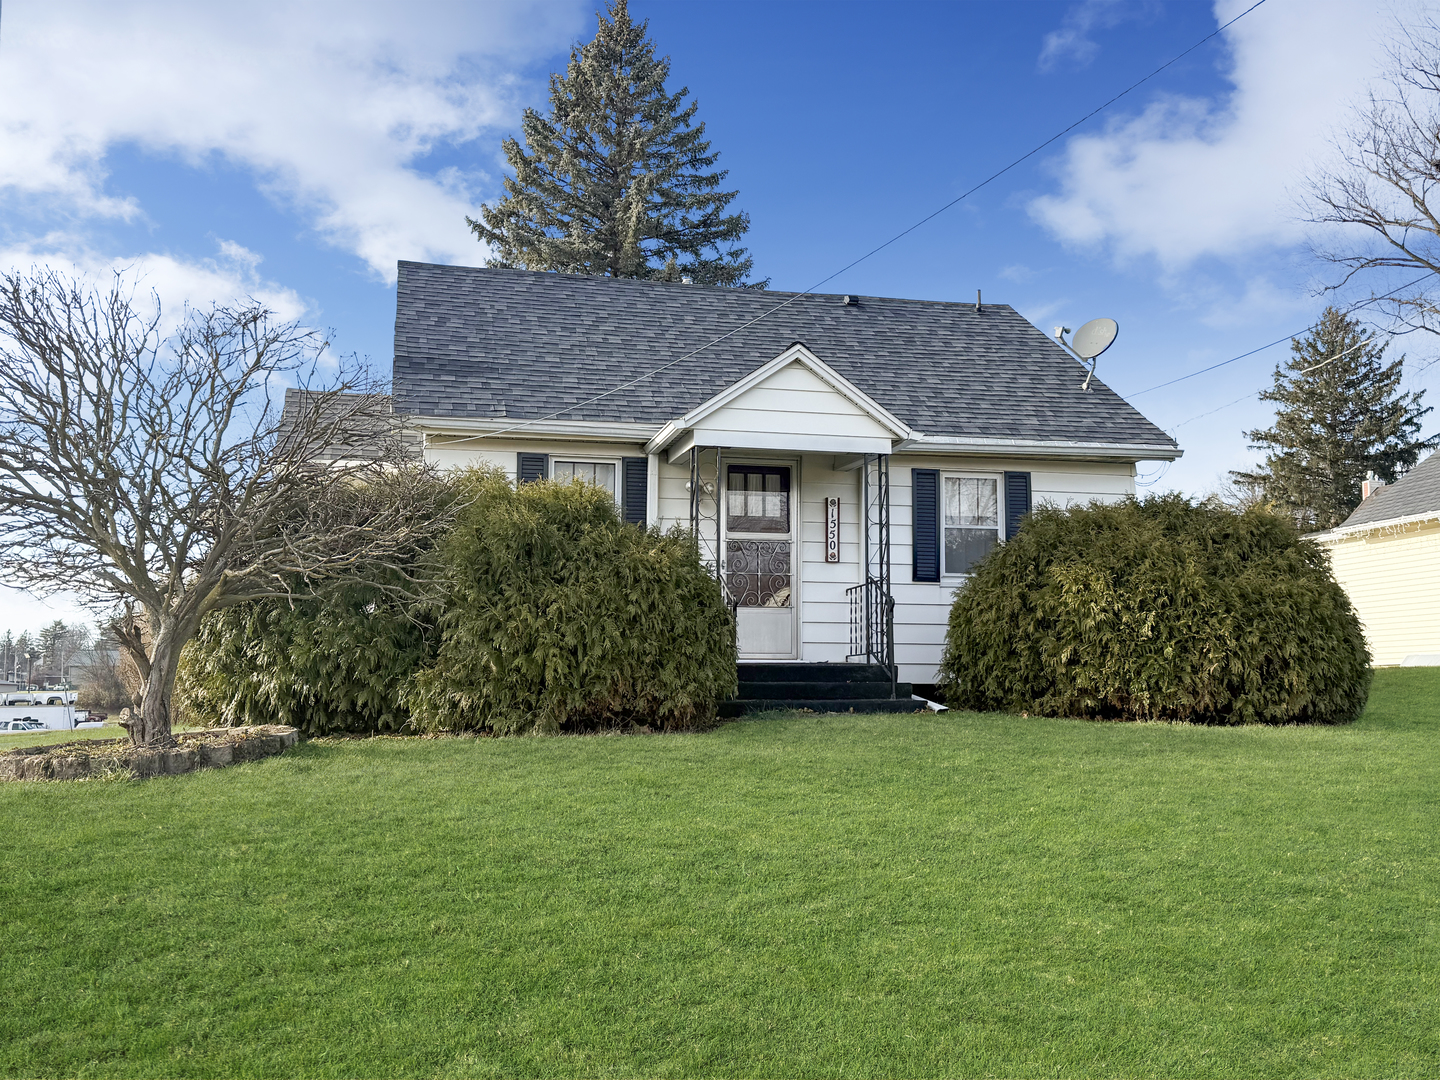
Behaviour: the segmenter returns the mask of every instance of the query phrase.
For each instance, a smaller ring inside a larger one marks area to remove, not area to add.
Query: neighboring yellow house
[[[1311,537],[1331,553],[1336,578],[1348,594],[1364,626],[1375,665],[1440,666],[1440,453],[1435,453],[1394,484],[1377,488],[1341,526]]]

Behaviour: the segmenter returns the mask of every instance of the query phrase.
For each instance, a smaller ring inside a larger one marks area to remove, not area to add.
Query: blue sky
[[[253,294],[287,317],[333,330],[335,347],[389,368],[396,259],[480,264],[486,255],[463,221],[497,193],[505,167],[499,149],[526,106],[545,107],[547,73],[563,66],[572,43],[593,36],[595,3],[198,3],[8,0],[0,14],[0,266],[47,264],[95,275],[125,265],[173,306]],[[1098,374],[1181,441],[1185,458],[1141,476],[1158,490],[1208,491],[1227,470],[1252,462],[1241,432],[1268,422],[1267,406],[1246,395],[1265,386],[1284,346],[1157,392],[1139,391],[1300,330],[1324,307],[1300,205],[1306,176],[1332,158],[1331,143],[1384,65],[1384,43],[1419,7],[1349,0],[1268,0],[1227,32],[981,192],[825,286],[825,291],[930,298],[1011,303],[1045,331],[1104,315],[1122,327]],[[1026,152],[1244,10],[1248,2],[850,3],[634,3],[673,65],[673,86],[688,85],[752,225],[747,244],[775,289],[806,289]],[[42,603],[0,590],[0,626],[32,627],[75,610],[65,597]],[[1403,338],[1415,388],[1438,382],[1429,342]]]

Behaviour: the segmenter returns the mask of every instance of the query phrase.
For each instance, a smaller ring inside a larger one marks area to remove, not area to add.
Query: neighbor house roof
[[[1342,530],[1396,520],[1409,519],[1431,514],[1440,515],[1440,452],[1435,452],[1395,483],[1383,486],[1376,490],[1338,527]]]
[[[917,433],[943,437],[1144,446],[1176,457],[1175,442],[1098,379],[1084,392],[1082,365],[1010,307],[869,297],[849,305],[838,295],[812,295],[537,272],[400,262],[394,364],[395,408],[418,418],[534,420],[562,412],[561,420],[660,425],[682,416],[799,342]]]

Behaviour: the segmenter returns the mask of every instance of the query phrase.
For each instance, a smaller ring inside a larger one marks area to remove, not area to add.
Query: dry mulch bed
[[[203,768],[218,768],[279,754],[299,740],[299,729],[280,724],[181,733],[176,736],[176,746],[161,748],[132,746],[126,739],[92,740],[20,748],[0,754],[0,780],[82,780],[94,777],[125,776],[140,779],[163,775],[177,775]]]

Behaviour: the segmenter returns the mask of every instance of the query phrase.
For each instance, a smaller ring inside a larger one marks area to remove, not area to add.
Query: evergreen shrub
[[[407,696],[415,673],[433,656],[439,640],[432,609],[439,596],[439,567],[432,521],[449,513],[458,494],[454,480],[424,467],[395,470],[334,491],[326,504],[303,507],[312,529],[323,530],[327,521],[366,522],[377,512],[407,516],[417,527],[397,530],[397,545],[389,558],[351,564],[347,550],[333,553],[345,576],[308,583],[297,577],[286,582],[290,596],[252,601],[208,614],[182,654],[174,701],[190,718],[217,725],[289,723],[310,735],[401,732],[410,724]]]
[[[1221,724],[1341,723],[1355,720],[1364,708],[1371,679],[1370,658],[1357,616],[1330,571],[1328,556],[1283,518],[1261,508],[1238,513],[1174,495],[1070,509],[1041,508],[1028,517],[1016,537],[994,550],[955,597],[939,684],[949,704],[964,708],[1089,718],[1165,720]]]
[[[413,605],[377,584],[325,585],[290,602],[282,599],[254,601],[210,614],[183,652],[175,698],[193,717],[209,725],[289,724],[312,736],[341,733],[391,733],[406,730],[410,718],[406,697],[415,673],[434,653],[437,635],[432,621],[418,617]]]
[[[717,582],[706,572],[688,535],[643,530],[623,522],[609,493],[593,485],[541,482],[514,487],[497,471],[475,471],[464,480],[466,507],[444,546],[447,601],[439,620],[441,637],[436,658],[417,678],[410,703],[416,724],[423,730],[549,733],[641,724],[662,729],[690,727],[713,719],[717,702],[736,690],[734,627]]]

